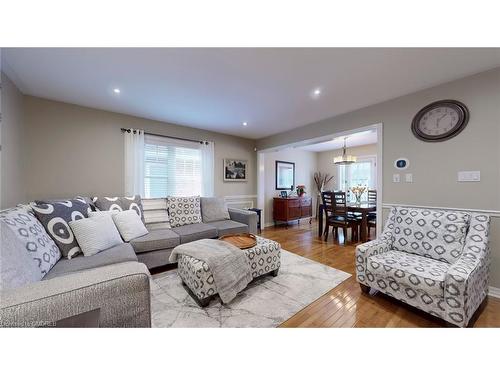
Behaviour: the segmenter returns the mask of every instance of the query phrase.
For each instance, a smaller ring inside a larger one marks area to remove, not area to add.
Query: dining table
[[[376,212],[377,208],[376,204],[371,202],[362,202],[358,203],[354,202],[347,202],[347,208],[349,212],[357,213],[361,213],[360,234],[360,238],[361,242],[366,242],[368,235],[368,214],[372,212]],[[321,237],[324,232],[324,228],[323,221],[325,212],[323,203],[319,205],[318,226],[318,236]]]

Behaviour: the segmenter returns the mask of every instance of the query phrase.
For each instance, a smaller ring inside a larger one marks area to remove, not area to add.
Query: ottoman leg
[[[276,269],[272,271],[271,270],[271,275],[274,277],[278,276],[279,271],[279,267],[278,269]]]
[[[211,296],[200,300],[201,299],[195,298],[195,300],[199,306],[203,308],[208,306],[212,298],[212,296]]]
[[[209,305],[209,303],[213,296],[211,296],[201,299],[198,298],[184,282],[185,281],[182,281],[182,285],[191,297],[199,306],[203,308]]]

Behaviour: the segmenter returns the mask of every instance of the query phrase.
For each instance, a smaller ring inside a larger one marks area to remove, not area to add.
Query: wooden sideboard
[[[304,218],[308,218],[311,223],[312,215],[312,198],[308,196],[304,196],[302,197],[293,197],[285,198],[275,197],[273,200],[273,219],[275,226],[277,222],[284,222],[288,223],[290,221],[298,220],[300,223],[300,219]]]

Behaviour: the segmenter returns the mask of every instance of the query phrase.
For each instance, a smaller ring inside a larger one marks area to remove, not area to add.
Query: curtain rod
[[[158,134],[154,133],[144,132],[144,134],[149,135],[158,136],[172,139],[185,141],[203,144],[207,144],[209,143],[208,141],[196,140],[178,137],[162,135],[163,134]],[[131,129],[121,128],[121,131],[124,132],[129,132],[129,134],[132,130]],[[134,134],[136,131],[137,130],[133,130]]]

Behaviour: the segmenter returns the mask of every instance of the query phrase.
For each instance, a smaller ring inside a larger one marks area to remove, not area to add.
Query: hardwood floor
[[[354,275],[336,287],[283,323],[280,327],[445,327],[445,322],[421,311],[382,294],[378,293],[369,296],[362,294],[359,285],[355,279],[355,271],[354,256],[356,244],[349,242],[345,245],[333,240],[333,235],[329,236],[328,243],[317,237],[317,225],[314,220],[311,224],[305,221],[299,225],[291,225],[287,228],[283,227],[269,227],[262,231],[262,236],[280,242],[283,249]],[[489,297],[485,306],[474,323],[473,327],[500,327],[500,299]]]

